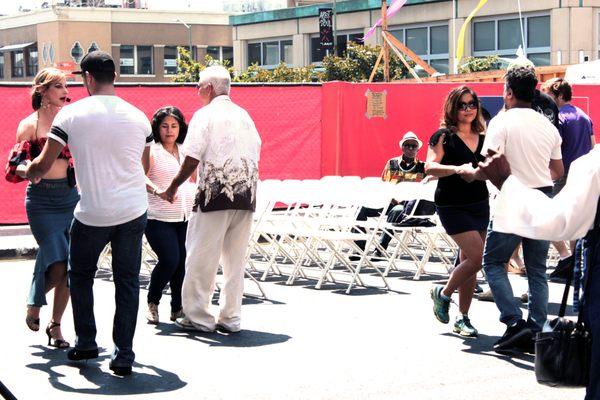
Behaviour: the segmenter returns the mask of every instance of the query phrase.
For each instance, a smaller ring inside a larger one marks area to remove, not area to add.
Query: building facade
[[[228,13],[206,13],[179,11],[166,11],[117,8],[88,8],[54,7],[13,16],[0,18],[0,81],[30,81],[40,68],[54,66],[67,71],[78,69],[78,64],[89,51],[98,49],[109,52],[115,58],[119,82],[165,82],[171,80],[177,69],[178,46],[192,48],[195,59],[203,59],[207,53],[216,59],[233,61],[233,48]]]
[[[480,57],[497,54],[512,59],[521,44],[526,54],[537,66],[569,64],[598,59],[600,54],[600,0],[540,0],[520,2],[522,7],[520,20],[517,0],[490,0],[469,24],[466,30],[464,51],[465,57],[472,56]],[[234,68],[241,72],[254,63],[270,69],[281,62],[296,67],[320,63],[328,52],[320,49],[318,33],[318,9],[333,6],[329,3],[271,11],[231,16],[230,20],[233,32]],[[407,0],[406,5],[388,21],[389,31],[439,72],[446,73],[455,71],[455,60],[456,39],[463,24],[480,0]],[[362,42],[362,38],[369,29],[381,16],[381,0],[376,0],[337,1],[337,32],[338,52],[343,53],[349,41]],[[366,44],[382,44],[380,30],[367,39]]]

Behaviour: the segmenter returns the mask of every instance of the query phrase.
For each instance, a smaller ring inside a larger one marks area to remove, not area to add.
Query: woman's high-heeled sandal
[[[51,331],[53,328],[60,327],[60,323],[52,322],[47,326],[46,330],[46,334],[48,337],[48,346],[59,348],[61,349],[70,347],[70,343],[62,339],[56,339],[52,337]]]

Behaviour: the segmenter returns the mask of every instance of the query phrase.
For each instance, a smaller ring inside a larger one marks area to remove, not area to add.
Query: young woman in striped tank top
[[[192,207],[194,195],[194,183],[188,182],[182,186],[175,201],[170,203],[157,196],[156,192],[166,189],[178,171],[185,157],[180,151],[187,132],[187,126],[183,115],[177,107],[167,106],[156,111],[151,122],[155,143],[151,146],[150,157],[150,167],[147,174],[148,207],[148,221],[145,233],[147,240],[158,258],[158,262],[152,272],[148,294],[148,310],[145,316],[150,324],[157,324],[159,320],[158,305],[168,282],[171,290],[171,322],[182,316],[181,290],[185,271],[185,262],[186,252],[185,245],[188,215]]]

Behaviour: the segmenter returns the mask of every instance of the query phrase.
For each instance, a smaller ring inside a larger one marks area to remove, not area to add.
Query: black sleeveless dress
[[[439,178],[435,196],[435,202],[438,215],[443,226],[449,235],[453,235],[469,231],[486,231],[490,217],[489,204],[489,194],[485,181],[466,182],[457,174]],[[440,163],[444,165],[460,166],[466,163],[470,163],[477,168],[477,163],[485,159],[480,153],[483,146],[484,136],[480,135],[476,151],[472,152],[459,136],[446,129],[440,129],[431,136],[429,144],[433,146],[437,144],[439,140],[443,140],[444,155]]]

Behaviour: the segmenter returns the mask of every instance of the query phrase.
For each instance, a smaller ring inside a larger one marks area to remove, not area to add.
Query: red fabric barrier
[[[357,84],[342,82],[333,82],[318,86],[245,86],[232,88],[232,99],[248,111],[254,120],[263,142],[260,166],[260,178],[298,179],[315,178],[325,175],[379,176],[386,160],[399,154],[398,142],[406,131],[413,130],[425,144],[439,125],[442,105],[447,94],[457,83],[395,84]],[[169,104],[179,107],[188,121],[199,106],[196,90],[190,87],[157,86],[159,87],[118,87],[118,94],[142,110],[150,117],[157,108]],[[15,134],[19,121],[31,112],[30,99],[27,87],[0,86],[0,106],[3,111],[4,128],[0,133],[0,152],[5,159],[15,139]],[[23,200],[26,184],[12,184],[0,179],[0,224],[26,222]],[[600,121],[600,85],[575,85],[574,90],[574,103],[588,113],[593,120]],[[365,93],[368,88],[374,91],[387,91],[387,118],[365,118],[366,100]],[[480,96],[495,97],[502,95],[502,83],[476,83],[471,85]],[[82,87],[71,87],[70,96],[75,101],[87,95]],[[423,146],[418,155],[425,160],[427,148]],[[597,141],[600,136],[596,127]]]
[[[293,179],[320,178],[321,146],[321,86],[234,86],[231,93],[232,100],[248,111],[255,123],[262,140],[262,147],[259,173],[261,178]],[[192,87],[168,86],[140,87],[117,87],[118,95],[140,108],[150,118],[157,109],[166,105],[174,105],[181,109],[188,121],[199,107],[199,103],[196,89]],[[0,86],[0,107],[3,111],[3,129],[0,133],[0,156],[5,164],[10,148],[14,145],[16,131],[20,121],[32,112],[28,87]],[[15,184],[8,183],[2,176],[0,180],[0,224],[27,223],[24,205],[24,194],[27,183]],[[74,102],[88,95],[83,87],[70,87],[69,95]]]
[[[389,84],[377,83],[373,84],[337,82],[323,84],[322,129],[322,158],[321,171],[322,175],[344,175],[379,176],[387,160],[400,154],[398,143],[406,131],[413,131],[425,144],[419,152],[418,157],[425,161],[427,150],[426,143],[433,132],[438,129],[446,96],[451,89],[461,84],[455,83],[395,83]],[[593,120],[600,121],[600,85],[575,85],[573,89],[575,97],[573,103],[588,113]],[[366,93],[367,89],[378,92],[386,90],[387,94],[387,119],[375,118],[369,119],[365,116],[366,108]],[[502,96],[503,83],[474,83],[469,85],[481,96]],[[600,138],[597,127],[595,137]]]

